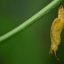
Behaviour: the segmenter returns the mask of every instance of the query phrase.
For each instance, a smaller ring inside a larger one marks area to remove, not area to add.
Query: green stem
[[[0,37],[0,42],[4,41],[5,40],[15,34],[24,29],[28,26],[34,23],[34,21],[35,23],[37,19],[38,19],[47,13],[58,4],[62,1],[60,0],[53,0],[52,2],[47,5],[47,6],[42,9],[37,13],[27,20],[14,29],[1,36]]]

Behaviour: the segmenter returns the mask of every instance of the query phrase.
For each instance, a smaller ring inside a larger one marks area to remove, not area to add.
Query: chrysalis
[[[59,59],[56,54],[57,51],[61,42],[61,33],[63,29],[64,25],[64,10],[63,6],[61,6],[58,11],[58,17],[54,19],[54,21],[52,23],[50,32],[51,44],[50,50],[50,54],[55,54],[55,55],[58,61]]]

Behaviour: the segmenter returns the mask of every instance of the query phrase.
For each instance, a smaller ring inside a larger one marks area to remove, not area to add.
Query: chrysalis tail
[[[61,61],[59,57],[55,54],[55,57],[57,61],[57,64],[61,64]]]

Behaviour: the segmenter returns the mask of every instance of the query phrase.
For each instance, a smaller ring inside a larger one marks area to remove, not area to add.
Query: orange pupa
[[[61,5],[58,11],[58,17],[54,19],[54,21],[52,23],[50,32],[51,44],[50,50],[50,54],[55,54],[55,55],[58,61],[59,59],[56,54],[57,51],[61,42],[61,33],[64,28],[64,7],[62,6]]]

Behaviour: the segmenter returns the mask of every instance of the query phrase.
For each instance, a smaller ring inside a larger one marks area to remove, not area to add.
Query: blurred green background
[[[50,36],[49,36],[51,24],[53,20],[57,15],[58,6],[54,8],[48,13],[42,17],[35,23],[29,27],[28,27],[22,31],[21,31],[15,35],[8,39],[2,42],[1,41],[0,48],[0,64],[55,64],[56,62],[56,61],[53,56],[52,58],[50,54],[49,56],[50,40]],[[41,9],[47,5],[47,4],[51,2],[51,0],[0,0],[0,35],[2,35],[6,33],[16,27],[29,18],[36,13]],[[62,53],[57,54],[59,55]],[[63,45],[62,46],[63,48]],[[61,50],[61,47],[60,48]],[[62,55],[63,57],[63,54]],[[63,58],[62,59],[63,61]]]

